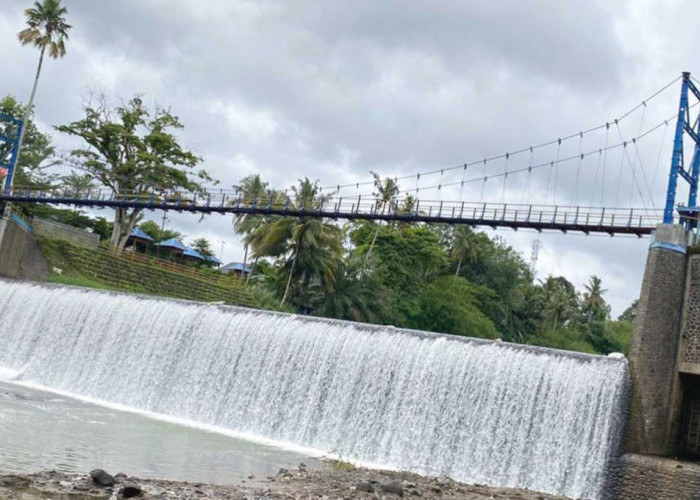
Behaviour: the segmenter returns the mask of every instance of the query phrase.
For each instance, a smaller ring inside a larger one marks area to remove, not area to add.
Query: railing
[[[169,191],[157,194],[145,193],[122,193],[118,195],[107,189],[77,191],[55,188],[15,188],[12,193],[0,195],[0,200],[98,207],[136,207],[144,209],[160,209],[186,212],[272,215],[342,219],[390,220],[412,222],[463,224],[478,226],[525,228],[539,230],[580,231],[585,233],[632,234],[639,236],[649,234],[663,219],[663,210],[639,208],[608,208],[602,207],[535,205],[415,200],[410,210],[402,209],[403,202],[399,200],[381,208],[375,197],[341,197],[318,203],[293,202],[289,198],[244,202],[239,192],[222,190],[198,194]]]
[[[218,271],[207,272],[202,270],[196,266],[190,266],[181,264],[142,253],[135,250],[126,249],[117,255],[119,258],[144,264],[156,266],[174,272],[185,275],[220,286],[229,287],[241,287],[244,283],[243,279],[233,274],[225,274]],[[110,251],[107,247],[100,247],[101,250],[106,252]]]

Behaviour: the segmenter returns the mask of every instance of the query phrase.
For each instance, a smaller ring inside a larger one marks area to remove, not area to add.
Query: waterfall
[[[333,453],[350,460],[426,474],[445,474],[459,481],[529,489],[577,498],[600,498],[608,461],[614,456],[621,431],[627,376],[627,361],[546,349],[231,307],[50,285],[0,281],[0,369],[12,371],[23,381],[90,398]]]

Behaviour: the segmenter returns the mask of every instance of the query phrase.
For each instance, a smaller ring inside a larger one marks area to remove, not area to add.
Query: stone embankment
[[[43,500],[50,499],[73,500],[119,500],[123,498],[162,500],[305,499],[348,499],[352,498],[381,499],[414,498],[480,500],[492,499],[505,500],[565,500],[561,497],[523,490],[496,488],[458,483],[446,478],[429,478],[407,473],[348,468],[344,471],[331,467],[325,470],[308,470],[301,463],[297,470],[291,471],[283,469],[274,477],[258,478],[251,475],[239,485],[222,486],[207,484],[133,478],[119,473],[113,476],[99,469],[93,471],[88,475],[73,475],[55,472],[46,472],[24,475],[0,475],[0,498],[8,500]]]

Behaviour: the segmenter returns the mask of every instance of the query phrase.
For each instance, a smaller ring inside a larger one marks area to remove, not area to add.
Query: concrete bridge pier
[[[632,388],[625,454],[610,471],[608,498],[619,500],[700,500],[700,379],[700,255],[696,255],[685,228],[675,225],[658,225],[650,246],[629,353],[631,384]]]
[[[632,453],[648,455],[673,456],[677,451],[676,436],[678,431],[679,419],[680,388],[677,365],[686,283],[686,229],[677,225],[659,225],[654,235],[648,255],[629,354],[632,389],[631,409],[627,450]]]

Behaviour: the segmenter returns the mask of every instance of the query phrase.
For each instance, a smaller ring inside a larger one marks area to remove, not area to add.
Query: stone
[[[397,495],[403,498],[404,492],[403,488],[400,482],[393,481],[388,483],[382,484],[380,487],[382,491],[388,493]]]
[[[19,476],[15,476],[11,475],[0,478],[0,486],[9,488],[14,489],[21,489],[29,487],[30,483],[29,479]]]
[[[115,478],[103,470],[101,469],[95,469],[90,472],[90,476],[93,480],[95,484],[102,486],[109,487],[115,485]]]
[[[120,472],[114,475],[115,480],[116,479],[126,479],[127,477],[126,473]]]
[[[358,491],[366,492],[370,493],[374,493],[374,488],[372,484],[368,482],[357,482],[355,486],[355,490]]]
[[[131,498],[136,497],[141,495],[143,491],[137,484],[129,482],[125,482],[123,486],[120,491],[120,494],[125,498]]]

